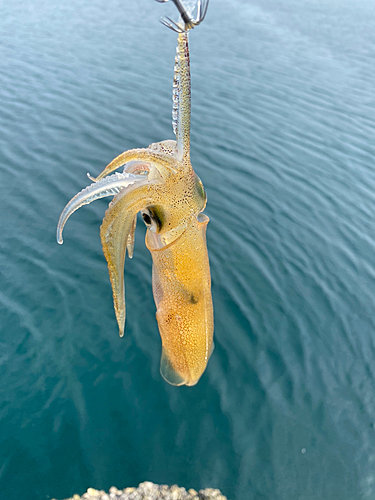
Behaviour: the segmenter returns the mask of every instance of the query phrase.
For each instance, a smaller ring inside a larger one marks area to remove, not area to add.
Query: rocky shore
[[[186,490],[185,488],[174,485],[170,487],[165,485],[159,485],[149,482],[143,482],[137,488],[131,487],[123,490],[119,490],[115,487],[111,487],[108,493],[90,488],[81,496],[75,495],[71,498],[65,500],[228,500],[219,490],[209,488],[203,489],[198,492],[192,489]]]

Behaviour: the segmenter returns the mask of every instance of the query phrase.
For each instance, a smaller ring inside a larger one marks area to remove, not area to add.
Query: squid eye
[[[155,233],[159,232],[162,226],[162,219],[163,219],[161,210],[159,207],[151,206],[141,212],[142,213],[142,217],[146,226],[151,231]]]
[[[148,213],[143,213],[142,216],[144,221],[147,226],[150,225],[151,225],[152,221],[151,218]]]

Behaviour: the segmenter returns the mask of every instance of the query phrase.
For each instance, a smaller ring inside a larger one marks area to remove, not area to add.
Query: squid
[[[190,163],[191,82],[188,32],[202,21],[206,15],[208,0],[198,1],[196,20],[184,7],[180,0],[172,0],[180,12],[180,21],[174,22],[169,17],[160,21],[178,34],[174,73],[172,123],[176,140],[167,140],[152,144],[145,148],[125,151],[110,162],[96,178],[87,174],[92,183],[71,199],[62,212],[57,226],[57,242],[63,244],[62,231],[69,217],[79,208],[101,198],[113,197],[105,214],[100,230],[101,241],[108,268],[113,293],[114,305],[120,336],[124,336],[125,320],[125,301],[124,270],[126,251],[132,259],[137,215],[139,211],[147,228],[145,242],[152,257],[152,279],[153,293],[157,311],[156,317],[162,342],[160,370],[162,376],[169,384],[192,386],[196,384],[204,372],[213,348],[213,310],[209,261],[206,240],[206,230],[209,219],[203,212],[206,206],[206,193],[202,183]],[[161,3],[169,0],[156,0]],[[121,168],[123,172],[114,172]]]

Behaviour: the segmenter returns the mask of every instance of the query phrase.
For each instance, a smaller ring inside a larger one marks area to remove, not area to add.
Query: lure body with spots
[[[115,311],[121,337],[124,333],[125,315],[124,267],[126,250],[131,259],[133,253],[134,235],[137,213],[141,211],[146,227],[146,244],[153,258],[152,280],[154,297],[157,309],[156,316],[162,341],[161,373],[165,380],[174,385],[195,385],[203,373],[213,348],[213,313],[210,272],[206,241],[206,229],[209,218],[202,213],[206,205],[206,195],[202,184],[190,164],[190,69],[188,35],[183,24],[178,34],[178,44],[175,64],[173,122],[176,141],[170,140],[152,144],[147,148],[126,151],[113,160],[96,179],[90,178],[95,182],[77,194],[67,205],[60,216],[57,233],[58,242],[62,244],[62,230],[69,216],[83,205],[106,196],[114,196],[105,214],[100,232],[104,254],[107,261],[113,293]],[[123,173],[112,173],[120,167],[124,167]]]

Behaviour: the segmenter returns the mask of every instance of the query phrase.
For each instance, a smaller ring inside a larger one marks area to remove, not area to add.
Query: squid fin
[[[185,384],[186,382],[182,376],[176,371],[167,354],[163,346],[162,351],[160,366],[160,372],[165,381],[172,385],[176,386],[180,386]]]

